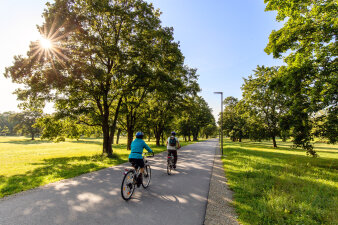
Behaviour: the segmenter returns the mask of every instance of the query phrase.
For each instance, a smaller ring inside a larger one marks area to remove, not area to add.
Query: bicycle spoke
[[[128,172],[124,177],[121,186],[121,195],[124,200],[129,200],[131,197],[135,189],[135,185],[133,183],[133,171],[128,171]]]

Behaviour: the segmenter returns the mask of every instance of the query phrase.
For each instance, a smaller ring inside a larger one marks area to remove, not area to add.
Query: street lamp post
[[[214,94],[221,94],[221,152],[223,156],[223,127],[222,129],[223,121],[223,92],[214,92]]]

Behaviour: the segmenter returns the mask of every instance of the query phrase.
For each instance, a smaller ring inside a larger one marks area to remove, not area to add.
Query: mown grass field
[[[129,153],[126,147],[126,139],[121,139],[118,145],[113,145],[114,157],[110,158],[101,156],[102,150],[102,139],[82,139],[78,141],[74,140],[69,140],[65,142],[56,143],[49,141],[45,141],[37,139],[33,141],[29,138],[21,137],[0,137],[0,198],[9,195],[60,180],[77,176],[86,173],[127,162]],[[155,141],[145,142],[157,153],[167,150],[165,146],[156,147]],[[193,143],[180,141],[182,146]]]
[[[338,145],[319,144],[315,144],[315,149],[320,156],[317,158],[308,157],[304,151],[299,149],[290,149],[291,143],[284,143],[279,140],[277,149],[273,148],[271,142],[255,142],[245,141],[242,143],[234,143],[229,140],[225,140],[224,145],[224,153],[223,162],[226,176],[230,187],[234,192],[234,205],[239,216],[239,221],[244,224],[333,224],[338,225]]]

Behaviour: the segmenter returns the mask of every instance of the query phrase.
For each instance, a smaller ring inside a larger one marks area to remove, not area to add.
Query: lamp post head
[[[214,94],[223,94],[223,92],[214,92]]]

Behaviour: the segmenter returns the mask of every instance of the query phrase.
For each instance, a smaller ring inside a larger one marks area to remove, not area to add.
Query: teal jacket
[[[148,152],[153,152],[150,147],[146,144],[144,140],[139,138],[136,138],[131,144],[131,154],[130,152],[129,158],[131,158],[142,159],[142,155],[144,147]]]

